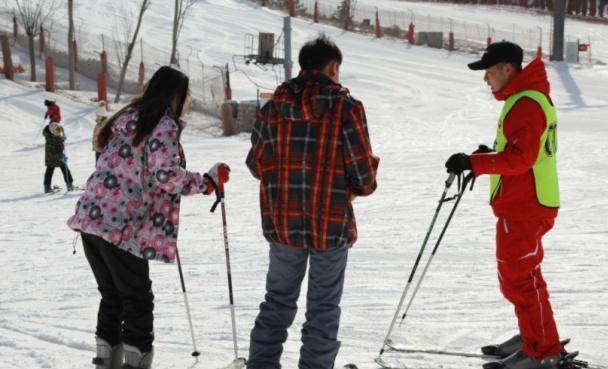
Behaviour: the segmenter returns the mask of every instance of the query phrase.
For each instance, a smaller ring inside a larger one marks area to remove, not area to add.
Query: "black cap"
[[[521,65],[523,58],[523,51],[521,47],[514,43],[506,41],[501,41],[490,44],[487,48],[481,59],[481,60],[468,64],[468,67],[472,70],[485,70],[501,62],[512,63],[519,65]]]

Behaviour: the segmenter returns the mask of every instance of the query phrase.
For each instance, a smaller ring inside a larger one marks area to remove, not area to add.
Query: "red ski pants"
[[[550,219],[523,221],[511,221],[499,217],[496,230],[498,276],[501,290],[506,299],[514,305],[519,327],[520,333],[523,338],[523,351],[527,356],[540,360],[546,357],[556,355],[562,351],[545,281],[542,276],[541,269],[541,264],[544,254],[541,238],[553,227],[554,219]]]

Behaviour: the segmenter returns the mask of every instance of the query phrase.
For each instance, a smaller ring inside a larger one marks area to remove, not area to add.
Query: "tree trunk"
[[[170,63],[173,64],[177,64],[176,52],[177,44],[177,37],[179,21],[180,11],[179,2],[182,0],[175,0],[174,15],[173,27],[172,38],[172,47],[170,59]]]
[[[75,58],[73,46],[74,34],[73,9],[73,0],[68,0],[69,29],[68,30],[68,39],[67,46],[68,44],[69,74],[69,89],[74,91],[75,87]]]
[[[28,34],[28,47],[30,59],[31,76],[30,81],[35,82],[36,80],[36,65],[35,56],[34,39],[34,35],[32,34]]]
[[[120,77],[114,102],[118,103],[120,98],[127,70],[138,35],[141,26],[143,15],[147,8],[150,0],[142,0],[142,4],[139,15],[136,28],[132,40],[129,44],[127,50],[121,69]]]

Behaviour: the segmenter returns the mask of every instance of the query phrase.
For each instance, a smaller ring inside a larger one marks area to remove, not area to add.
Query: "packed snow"
[[[445,159],[453,152],[474,150],[480,143],[492,144],[501,103],[494,101],[480,73],[465,68],[476,56],[407,45],[388,39],[379,40],[294,18],[294,50],[323,31],[343,49],[342,83],[365,104],[374,151],[381,159],[376,194],[355,201],[359,238],[350,255],[343,298],[340,337],[342,344],[336,367],[352,362],[364,369],[378,368],[372,359],[377,355],[443,187]],[[41,133],[45,98],[52,96],[40,90],[0,79],[0,160],[4,177],[0,199],[0,260],[0,369],[89,367],[94,351],[94,331],[99,294],[79,241],[64,222],[72,214],[79,192],[43,195],[44,145]],[[559,119],[559,166],[562,206],[555,228],[544,239],[546,254],[543,268],[561,337],[572,337],[569,349],[581,351],[581,358],[605,366],[608,359],[608,294],[607,252],[608,164],[604,158],[608,147],[608,67],[605,61],[589,65],[551,63],[547,66]],[[393,341],[416,348],[477,352],[480,346],[507,338],[517,329],[512,308],[498,290],[494,254],[494,218],[488,205],[488,178],[480,178],[473,192],[466,193],[403,327],[395,329]],[[214,199],[201,196],[182,199],[179,244],[198,347],[202,354],[198,362],[192,357],[190,335],[176,265],[151,263],[155,301],[155,368],[219,368],[233,359],[221,216],[208,211]],[[250,331],[263,296],[269,249],[261,233],[258,203],[258,185],[243,163],[250,145],[247,133],[227,138],[197,127],[208,125],[211,119],[192,113],[183,140],[190,170],[206,171],[216,161],[226,161],[232,169],[226,200],[240,355],[246,357]],[[268,31],[280,33],[283,15],[242,0],[200,0],[183,28],[182,43],[203,47],[206,63],[222,65],[241,52],[244,34]],[[94,155],[90,145],[96,107],[61,93],[53,96],[62,109],[63,124],[68,136],[66,151],[77,184],[83,185],[93,169]],[[169,47],[172,6],[155,2],[144,20],[143,37],[158,40],[161,52]],[[477,368],[483,363],[478,359],[388,353],[413,369],[440,368],[450,369]],[[108,7],[77,6],[77,14],[89,21],[81,32],[98,32],[118,12],[120,0],[111,0]],[[289,333],[282,360],[284,368],[296,368],[299,351],[299,330],[305,315],[301,308]],[[273,73],[239,63],[239,67],[265,86],[276,84]],[[255,96],[255,87],[238,72],[232,82],[238,98]],[[483,8],[475,16],[494,17],[492,8]],[[66,187],[58,169],[52,183]]]

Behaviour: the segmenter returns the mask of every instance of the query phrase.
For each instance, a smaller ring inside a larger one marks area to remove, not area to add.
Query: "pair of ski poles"
[[[229,248],[227,229],[227,225],[223,184],[217,184],[209,175],[205,174],[204,177],[208,179],[209,183],[213,186],[216,197],[216,201],[212,206],[210,211],[214,213],[219,203],[221,204],[224,244],[226,259],[227,275],[231,316],[233,342],[234,354],[235,358],[230,367],[237,368],[243,367],[245,363],[245,359],[238,356],[236,324],[233,292]],[[193,348],[192,356],[197,358],[201,354],[197,349],[186,289],[178,250],[176,249],[176,257],[181,285],[184,298],[187,316],[189,324]]]
[[[406,317],[408,312],[426,274],[436,252],[450,223],[452,218],[469,183],[471,184],[471,191],[475,180],[474,174],[471,172],[462,180],[462,174],[457,175],[451,172],[445,182],[444,189],[425,237],[400,299],[395,313],[380,351],[379,356],[381,357],[390,341],[390,337],[393,330],[407,294],[415,275],[425,249],[439,214],[444,203],[455,200],[454,204],[439,236],[436,242],[429,258],[418,281],[413,293],[400,320],[400,326]],[[456,178],[458,179],[458,191],[453,197],[447,197],[448,191]]]

